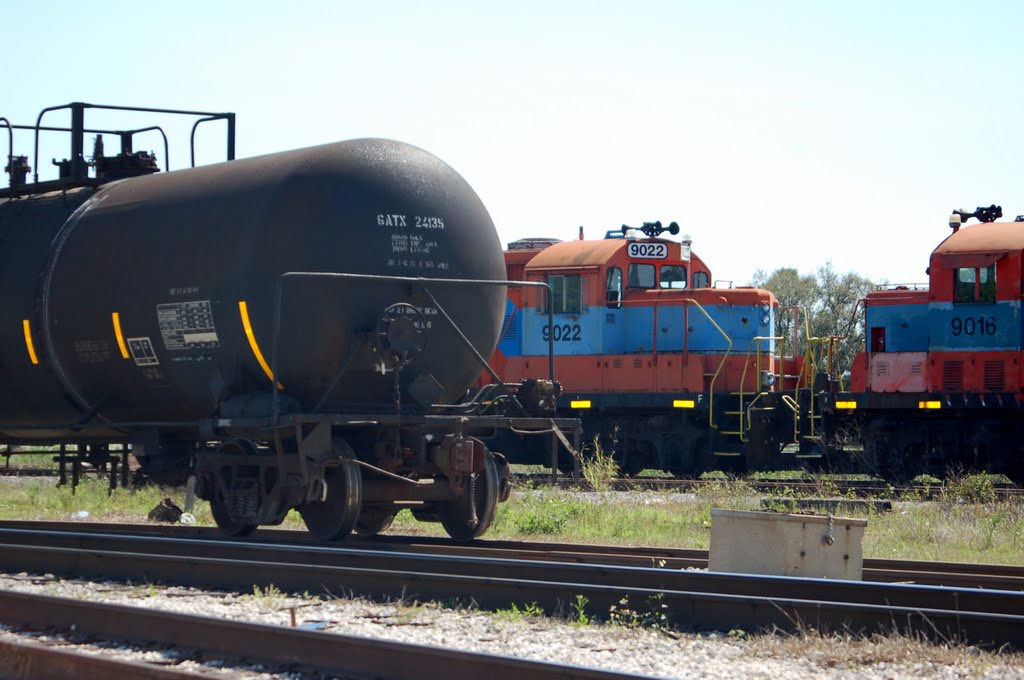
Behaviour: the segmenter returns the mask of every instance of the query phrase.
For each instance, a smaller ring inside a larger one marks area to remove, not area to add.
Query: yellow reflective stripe
[[[920,401],[918,405],[919,409],[941,409],[941,401],[934,400],[930,401]]]
[[[673,400],[673,408],[691,409],[695,407],[695,400]]]
[[[570,400],[570,408],[575,409],[587,409],[591,408],[591,400]]]
[[[23,332],[28,355],[32,364],[39,364],[39,362],[34,346],[31,330],[30,321],[27,319],[23,319]]]
[[[112,312],[112,322],[116,338],[121,354],[124,359],[128,359],[130,355],[126,345],[124,339],[121,327],[119,313],[117,312]]]
[[[857,401],[835,401],[835,409],[851,409],[855,410],[857,407]]]
[[[274,383],[274,376],[259,347],[255,338],[250,321],[246,301],[240,300],[238,304],[241,318],[243,325],[249,344],[254,355],[265,374]],[[282,385],[277,382],[277,388],[282,390]]]

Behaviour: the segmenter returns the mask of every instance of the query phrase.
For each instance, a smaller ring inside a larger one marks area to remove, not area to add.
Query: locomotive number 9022
[[[559,342],[577,342],[581,341],[581,326],[578,324],[559,324],[549,325],[545,324],[542,328],[542,338],[544,342],[552,341]]]
[[[668,255],[667,245],[663,243],[632,242],[628,244],[627,251],[628,257],[636,259],[665,259]]]

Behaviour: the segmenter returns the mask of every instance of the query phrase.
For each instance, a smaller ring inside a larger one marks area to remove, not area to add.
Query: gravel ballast
[[[584,624],[517,611],[491,613],[465,609],[455,610],[432,604],[392,603],[287,595],[272,589],[245,594],[154,585],[80,581],[25,574],[0,575],[1,589],[283,626],[295,624],[329,632],[578,665],[671,678],[731,678],[780,680],[786,678],[1017,678],[1024,675],[1024,657],[1016,654],[996,654],[967,647],[921,643],[895,636],[870,640],[855,640],[816,636],[749,636],[745,633],[690,634],[606,624]],[[86,645],[87,653],[124,654],[216,677],[249,678],[296,678],[305,676],[277,673],[259,666],[227,667],[221,663],[201,663],[190,659],[186,651],[151,649],[133,652],[118,644]],[[0,629],[0,636],[14,635],[7,629]]]

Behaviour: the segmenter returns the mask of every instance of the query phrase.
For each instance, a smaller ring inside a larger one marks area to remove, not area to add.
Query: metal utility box
[[[709,565],[709,571],[856,580],[861,580],[863,564],[862,542],[867,520],[824,516],[712,509],[712,532]]]

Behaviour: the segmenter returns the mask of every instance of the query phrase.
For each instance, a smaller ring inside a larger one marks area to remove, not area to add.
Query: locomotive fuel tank
[[[361,139],[31,197],[0,202],[0,431],[4,436],[41,439],[66,436],[82,424],[160,422],[180,422],[244,412],[277,385],[285,407],[306,412],[394,411],[396,398],[413,410],[459,398],[481,370],[465,343],[466,339],[486,358],[497,343],[506,292],[502,286],[436,285],[429,297],[396,277],[504,280],[502,252],[493,223],[473,189],[445,163],[417,147],[381,139]],[[307,275],[281,278],[286,272],[341,273],[347,276]]]

